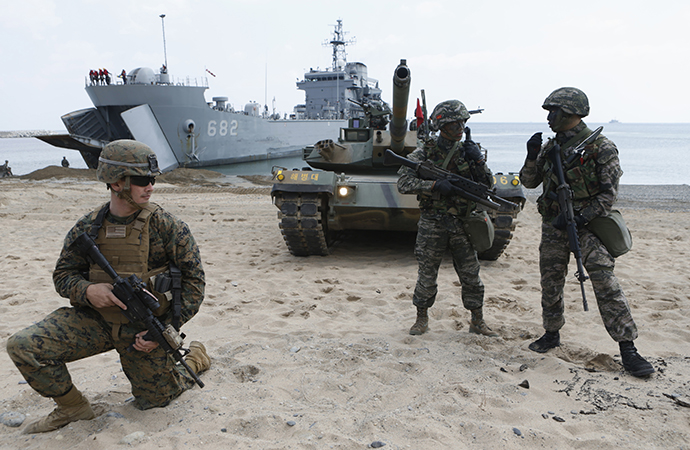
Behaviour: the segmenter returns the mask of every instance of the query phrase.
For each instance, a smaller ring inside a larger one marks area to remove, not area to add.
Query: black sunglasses
[[[156,181],[155,177],[141,176],[131,176],[130,179],[130,183],[137,186],[144,187],[148,186],[149,184],[154,185]]]

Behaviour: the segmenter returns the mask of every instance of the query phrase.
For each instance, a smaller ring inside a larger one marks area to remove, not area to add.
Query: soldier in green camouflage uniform
[[[541,132],[533,135],[527,143],[528,154],[519,177],[526,188],[536,188],[543,183],[543,192],[537,201],[538,209],[542,217],[542,236],[539,250],[542,293],[542,312],[545,335],[528,346],[531,350],[542,353],[560,345],[560,330],[565,323],[563,291],[570,254],[565,215],[560,210],[556,191],[558,183],[548,154],[557,142],[560,146],[562,162],[568,161],[575,147],[592,133],[581,119],[589,114],[588,98],[581,90],[573,88],[559,88],[549,95],[542,106],[549,111],[548,124],[557,135],[542,146]],[[592,283],[601,317],[609,334],[620,346],[623,365],[632,375],[642,377],[654,372],[653,367],[637,353],[632,341],[639,336],[627,300],[614,273],[614,259],[603,244],[585,225],[595,218],[608,215],[616,199],[621,171],[616,145],[601,134],[592,144],[586,146],[583,154],[564,167],[566,179],[573,193],[573,206],[583,261]]]
[[[91,265],[82,251],[72,244],[84,232],[95,231],[100,249],[121,277],[125,278],[136,271],[126,272],[127,266],[122,260],[132,256],[140,258],[144,273],[137,273],[145,282],[150,279],[148,271],[157,267],[159,273],[165,273],[171,263],[181,271],[181,301],[169,303],[154,313],[162,323],[180,326],[192,318],[198,311],[204,297],[205,277],[198,248],[187,225],[158,206],[148,202],[158,170],[155,154],[145,145],[136,141],[122,140],[109,143],[101,153],[97,175],[111,191],[111,201],[81,218],[67,235],[53,275],[56,291],[62,296],[70,299],[71,306],[59,308],[40,321],[10,337],[7,344],[8,353],[30,386],[43,396],[53,398],[58,406],[50,415],[27,426],[24,433],[51,431],[76,420],[92,419],[95,415],[88,401],[73,384],[65,364],[114,349],[119,353],[123,370],[131,383],[135,406],[140,409],[162,407],[194,385],[192,377],[154,341],[145,340],[146,328],[142,322],[129,323],[119,309],[124,306],[112,292],[112,285],[99,275],[97,266]],[[191,369],[198,373],[210,368],[210,360],[203,345],[196,341],[191,343],[186,360]],[[152,280],[148,287],[162,302],[171,295],[155,291]],[[179,304],[179,315],[175,309],[174,304]],[[109,254],[120,255],[109,259]]]
[[[461,295],[464,307],[472,312],[470,332],[491,336],[498,336],[485,324],[482,313],[483,309],[484,286],[479,276],[480,267],[476,252],[469,240],[462,221],[477,207],[475,203],[458,195],[458,189],[447,180],[432,181],[420,179],[414,170],[404,166],[399,170],[398,191],[404,194],[417,194],[421,216],[419,221],[415,252],[418,263],[418,278],[413,296],[413,303],[417,310],[417,318],[409,332],[413,335],[422,334],[428,330],[428,309],[434,304],[437,293],[437,277],[443,254],[450,249],[454,267],[462,287]],[[477,144],[468,140],[461,142],[466,122],[471,115],[459,100],[450,100],[438,104],[431,115],[432,126],[441,133],[436,140],[430,139],[421,147],[412,152],[408,158],[414,161],[429,161],[451,172],[491,187],[492,175]]]

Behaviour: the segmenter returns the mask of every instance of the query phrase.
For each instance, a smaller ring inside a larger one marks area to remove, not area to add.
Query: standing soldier
[[[29,424],[24,430],[25,434],[52,431],[74,421],[91,419],[96,416],[89,402],[73,384],[66,363],[116,349],[124,372],[131,384],[135,407],[142,409],[165,406],[195,383],[190,374],[159,346],[158,342],[146,340],[147,329],[143,322],[129,322],[120,311],[126,306],[114,295],[110,277],[98,266],[90,262],[85,253],[73,243],[84,232],[92,236],[106,258],[121,277],[137,274],[162,305],[154,313],[165,326],[170,325],[178,329],[198,312],[204,296],[205,279],[198,248],[187,225],[149,200],[159,171],[155,155],[149,147],[137,141],[119,140],[107,144],[100,154],[96,177],[110,189],[110,202],[82,217],[67,235],[53,275],[53,280],[58,294],[70,299],[71,307],[62,307],[8,339],[7,348],[9,355],[30,386],[43,396],[53,398],[58,407],[46,417]],[[193,341],[185,360],[194,372],[200,373],[209,368],[211,362],[202,343]]]
[[[12,172],[11,169],[8,164],[8,160],[5,160],[5,161],[4,165],[0,166],[0,177],[8,177],[12,176]]]
[[[418,278],[413,296],[413,303],[417,310],[417,319],[408,333],[419,336],[428,330],[428,309],[434,304],[437,293],[437,277],[443,254],[450,248],[453,264],[462,286],[461,294],[464,307],[471,311],[470,332],[494,337],[498,336],[484,323],[483,312],[484,286],[479,276],[480,266],[476,252],[469,240],[463,224],[463,219],[476,209],[477,204],[458,195],[458,189],[447,179],[435,181],[420,179],[414,170],[404,166],[399,170],[398,191],[404,194],[417,194],[421,215],[418,225],[415,253],[418,263]],[[465,128],[465,124],[470,115],[463,103],[457,100],[448,100],[437,105],[431,114],[432,126],[441,133],[437,140],[428,140],[423,147],[418,148],[407,157],[414,161],[429,161],[451,172],[488,186],[492,185],[492,175],[477,144],[469,140],[461,142]]]
[[[536,133],[527,141],[527,156],[519,177],[526,188],[536,188],[543,183],[543,192],[537,201],[538,209],[542,217],[542,235],[539,249],[542,295],[542,314],[545,335],[529,345],[529,349],[542,354],[560,345],[560,330],[565,323],[563,292],[570,254],[565,212],[560,210],[557,192],[558,183],[548,154],[557,143],[561,147],[561,161],[567,162],[576,146],[593,133],[581,119],[589,114],[588,100],[583,91],[565,86],[556,90],[547,97],[542,106],[548,112],[548,125],[557,135],[543,146],[541,133]],[[602,242],[585,226],[594,218],[608,215],[616,199],[622,171],[619,164],[618,151],[614,143],[602,135],[586,147],[584,153],[563,168],[567,182],[573,193],[573,207],[583,262],[591,280],[601,317],[609,334],[619,345],[624,368],[637,377],[648,376],[654,372],[652,365],[639,355],[633,343],[638,334],[627,300],[614,273],[614,259]]]

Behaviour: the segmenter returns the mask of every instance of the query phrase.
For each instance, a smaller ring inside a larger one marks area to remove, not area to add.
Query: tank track
[[[291,254],[297,256],[303,256],[318,255],[323,256],[328,255],[328,234],[327,225],[324,219],[325,211],[321,194],[312,193],[280,192],[275,194],[276,203],[279,207],[278,218],[280,222],[279,226],[284,239]]]
[[[505,211],[501,210],[497,211],[493,210],[488,213],[493,223],[495,232],[492,247],[485,251],[478,254],[478,258],[481,260],[495,261],[501,256],[513,237],[513,232],[516,228],[516,224],[514,220],[517,216],[520,210],[512,211]],[[512,198],[506,200],[514,201]]]

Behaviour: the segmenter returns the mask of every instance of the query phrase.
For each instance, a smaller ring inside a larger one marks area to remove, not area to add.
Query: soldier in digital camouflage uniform
[[[101,251],[123,279],[135,272],[147,285],[163,306],[154,313],[164,325],[181,326],[197,313],[204,297],[205,278],[198,248],[187,225],[149,201],[156,175],[160,174],[155,155],[149,147],[136,141],[120,140],[108,144],[101,153],[97,173],[99,181],[105,182],[111,193],[111,201],[81,218],[67,235],[53,275],[56,291],[62,296],[70,299],[71,306],[59,308],[40,321],[10,337],[7,344],[7,352],[30,386],[43,396],[53,398],[58,407],[49,415],[28,425],[23,431],[27,434],[54,430],[73,421],[94,418],[95,414],[88,401],[73,384],[65,364],[114,349],[119,353],[122,367],[131,384],[135,407],[141,409],[162,407],[194,385],[192,377],[154,341],[145,340],[146,328],[142,322],[130,323],[121,313],[122,302],[112,293],[111,279],[97,266],[90,264],[85,254],[72,243],[84,232],[92,234]],[[200,373],[210,367],[210,360],[202,343],[193,341],[185,360],[193,371]],[[175,272],[174,266],[180,269],[181,290],[158,292],[156,281]]]
[[[547,97],[542,107],[548,111],[548,125],[556,134],[555,139],[551,139],[543,145],[541,133],[536,133],[527,141],[527,157],[519,177],[526,188],[535,188],[543,183],[543,192],[537,201],[538,209],[542,217],[542,236],[539,250],[542,293],[542,312],[545,335],[528,346],[531,350],[542,353],[560,345],[560,330],[565,323],[563,291],[570,254],[565,215],[560,211],[556,189],[558,184],[548,154],[556,143],[560,144],[562,161],[567,161],[576,146],[593,133],[581,119],[589,114],[588,98],[580,89],[566,87],[555,90]],[[601,317],[610,336],[619,343],[623,365],[634,376],[643,377],[654,373],[652,365],[639,355],[633,343],[638,334],[627,300],[614,273],[614,259],[603,244],[586,226],[592,219],[609,214],[616,199],[621,175],[617,148],[612,141],[601,135],[594,142],[586,147],[583,155],[564,168],[566,179],[573,193],[573,206],[583,261],[592,283]]]
[[[415,252],[418,263],[418,278],[413,296],[413,303],[417,310],[417,319],[408,333],[419,336],[428,330],[428,309],[434,304],[437,293],[437,277],[443,254],[450,249],[454,267],[462,287],[461,294],[464,307],[471,311],[470,332],[490,336],[498,336],[486,324],[483,318],[483,308],[484,286],[479,275],[480,267],[476,252],[469,240],[463,225],[463,219],[476,209],[477,204],[458,195],[458,189],[448,180],[433,181],[420,179],[414,170],[404,166],[399,170],[398,191],[404,194],[417,194],[421,216],[419,221]],[[432,127],[441,133],[436,140],[430,139],[422,146],[411,153],[408,158],[414,161],[429,161],[456,174],[488,186],[492,184],[492,175],[477,144],[468,140],[461,142],[466,122],[470,115],[465,106],[458,100],[448,100],[437,105],[431,115]]]

